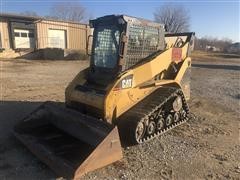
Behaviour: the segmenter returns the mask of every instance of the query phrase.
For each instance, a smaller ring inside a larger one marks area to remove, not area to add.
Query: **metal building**
[[[11,14],[0,14],[0,47],[1,51],[12,50],[19,50],[17,51],[26,50],[32,50],[48,48],[57,48],[75,50],[80,50],[86,52],[87,44],[87,38],[91,33],[90,27],[86,24],[49,19],[38,17],[33,17]]]
[[[82,24],[70,22],[57,21],[45,20],[40,20],[36,22],[37,36],[37,42],[36,44],[38,49],[43,48],[49,47],[53,47],[65,49],[75,49],[86,50],[87,43],[87,39],[88,35],[90,35],[91,32],[89,26],[85,24]]]

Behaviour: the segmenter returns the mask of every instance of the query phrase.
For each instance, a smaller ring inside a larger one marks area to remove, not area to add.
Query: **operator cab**
[[[90,20],[90,27],[94,28],[93,37],[91,57],[90,64],[90,71],[88,81],[91,82],[104,85],[115,79],[118,74],[129,69],[136,64],[141,60],[165,48],[164,31],[164,25],[153,22],[146,20],[128,16],[122,15],[110,15],[108,16],[101,17],[94,20]]]

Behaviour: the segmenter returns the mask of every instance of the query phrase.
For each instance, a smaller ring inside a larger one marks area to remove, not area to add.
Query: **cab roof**
[[[105,24],[124,24],[126,23],[139,25],[148,26],[156,27],[160,27],[164,28],[164,25],[159,23],[154,22],[149,20],[144,19],[126,15],[105,15],[107,16],[100,17],[93,20],[90,20],[89,23],[91,27],[94,27],[98,25]]]

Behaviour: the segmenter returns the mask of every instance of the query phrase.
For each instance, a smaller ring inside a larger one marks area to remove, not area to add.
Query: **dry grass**
[[[197,51],[193,51],[192,56],[192,58],[196,60],[197,59],[203,59],[201,58],[208,59],[216,60],[219,59],[240,59],[240,55],[236,54],[223,53],[217,52],[211,52],[201,51],[195,50]]]

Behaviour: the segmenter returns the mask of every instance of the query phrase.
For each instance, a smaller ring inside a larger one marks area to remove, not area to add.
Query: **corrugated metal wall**
[[[0,21],[0,26],[1,40],[2,48],[6,49],[10,49],[9,36],[8,28],[8,24],[7,21]]]
[[[36,22],[37,30],[37,37],[36,41],[37,47],[38,49],[45,48],[49,47],[49,43],[48,30],[51,29],[61,30],[65,30],[66,32],[67,49],[76,49],[86,51],[87,42],[87,38],[91,31],[88,25],[84,24],[73,23],[67,22],[53,21],[45,20],[41,20],[43,21]]]

